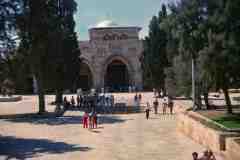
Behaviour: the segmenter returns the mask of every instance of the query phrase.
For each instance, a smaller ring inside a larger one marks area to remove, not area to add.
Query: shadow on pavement
[[[50,115],[51,116],[37,116],[33,114],[26,114],[24,117],[24,113],[23,115],[0,116],[0,120],[1,119],[5,121],[16,123],[29,123],[37,125],[43,125],[41,124],[50,125],[59,125],[76,124],[82,124],[82,116],[64,116],[58,117]],[[101,124],[109,124],[118,123],[122,123],[128,120],[133,120],[131,119],[121,119],[120,117],[112,115],[99,115],[98,118],[98,123]]]
[[[80,151],[85,152],[90,150],[93,148],[79,146],[79,145],[68,144],[63,142],[55,142],[50,140],[44,139],[28,139],[20,138],[9,136],[1,136],[0,134],[0,158],[5,156],[5,160],[13,159],[24,160],[30,158],[43,156],[41,155],[46,154],[61,154],[69,152],[73,152]]]

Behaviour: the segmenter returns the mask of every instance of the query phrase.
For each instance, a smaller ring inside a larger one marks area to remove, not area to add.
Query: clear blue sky
[[[157,14],[161,7],[161,4],[172,1],[173,0],[75,0],[78,4],[78,10],[75,16],[76,26],[75,30],[78,34],[78,40],[85,40],[89,39],[88,34],[88,27],[93,26],[99,22],[107,19],[112,20],[116,23],[120,25],[130,25],[143,27],[141,32],[139,36],[144,37],[148,32],[148,28],[149,22],[153,15],[157,15]]]

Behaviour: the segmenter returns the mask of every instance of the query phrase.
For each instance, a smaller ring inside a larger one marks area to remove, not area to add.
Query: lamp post
[[[195,83],[196,79],[195,81],[195,59],[193,55],[192,58],[192,96],[193,106],[193,110],[196,110],[197,109],[196,102],[196,92],[195,87],[196,89]]]

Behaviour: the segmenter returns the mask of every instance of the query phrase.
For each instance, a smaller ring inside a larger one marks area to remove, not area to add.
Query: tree
[[[232,1],[228,0],[228,1],[221,0],[219,1],[215,1],[215,3],[211,3],[211,8],[208,20],[209,25],[208,36],[208,44],[203,51],[206,55],[205,66],[205,70],[210,76],[214,81],[217,87],[222,89],[225,97],[226,104],[228,109],[227,112],[231,114],[233,112],[232,109],[231,100],[228,91],[229,87],[238,81],[239,77],[238,71],[240,67],[239,64],[240,57],[239,54],[239,35],[240,31],[239,27],[240,25],[239,20],[240,16],[239,15],[240,3],[237,1]]]
[[[32,75],[36,77],[38,89],[39,105],[39,113],[41,114],[45,112],[45,98],[44,98],[46,86],[46,82],[48,75],[47,75],[49,67],[46,62],[48,62],[48,50],[49,34],[55,31],[53,29],[51,26],[51,22],[50,17],[52,17],[52,12],[50,12],[51,8],[48,3],[50,2],[46,0],[37,0],[39,1],[31,0],[25,0],[24,2],[22,14],[18,18],[18,26],[19,32],[18,34],[21,40],[18,49],[18,53],[24,56],[25,63],[30,67]]]
[[[74,0],[54,0],[51,5],[54,9],[56,17],[53,17],[52,24],[52,28],[55,28],[55,32],[50,35],[50,39],[48,43],[49,45],[49,60],[48,60],[50,68],[49,73],[49,79],[48,81],[51,86],[56,92],[56,101],[58,105],[62,103],[62,95],[64,89],[72,89],[80,70],[80,52],[79,48],[76,34],[74,31],[75,24],[73,15],[76,11],[77,5]]]
[[[160,23],[167,17],[167,12],[165,4],[164,6],[163,4],[162,9],[159,13],[158,18],[157,16],[153,16],[149,26],[149,36],[145,38],[144,47],[144,59],[145,73],[150,76],[150,82],[151,82],[153,87],[154,87],[159,91],[163,89],[164,91],[165,89],[165,83],[164,81],[165,77],[164,68],[168,65],[168,61],[166,51],[166,39],[167,39],[165,31],[160,27]]]
[[[187,57],[191,58],[192,62],[192,89],[193,107],[196,108],[200,108],[201,106],[201,98],[199,88],[199,79],[196,78],[196,63],[199,56],[199,52],[201,51],[205,44],[205,36],[202,31],[203,26],[205,22],[205,11],[204,0],[182,0],[177,3],[173,3],[170,7],[172,17],[174,26],[175,24],[174,31],[175,35],[176,33],[176,37],[178,40],[178,48],[180,53],[183,54],[187,55]]]
[[[16,19],[17,15],[21,12],[22,1],[20,0],[1,0],[0,5],[0,92],[2,91],[1,87],[3,87],[4,81],[11,81],[9,80],[10,78],[12,82],[12,77],[9,77],[9,69],[10,71],[9,65],[8,65],[11,59],[11,54],[13,54],[16,46]]]
[[[25,61],[31,70],[32,75],[36,78],[37,82],[39,99],[39,113],[45,113],[45,101],[44,96],[47,89],[52,89],[56,90],[57,96],[57,100],[56,101],[60,103],[62,100],[62,90],[70,86],[76,76],[76,71],[79,70],[79,57],[80,53],[76,36],[74,29],[74,25],[73,14],[76,10],[76,3],[72,0],[51,0],[53,1],[43,0],[36,1],[32,0],[25,0],[23,11],[22,15],[18,17],[19,36],[21,39],[20,45],[17,52],[24,57]]]
[[[22,1],[20,0],[1,0],[0,5],[0,61],[2,57],[3,59],[3,53],[9,53],[10,50],[14,48],[15,48],[16,24],[16,18],[19,13],[20,13],[21,9]]]

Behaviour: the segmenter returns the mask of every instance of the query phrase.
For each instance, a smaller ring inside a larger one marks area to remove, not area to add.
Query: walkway
[[[176,117],[169,115],[155,115],[151,114],[151,118],[147,121],[143,114],[115,115],[101,115],[100,120],[100,124],[98,129],[90,130],[82,128],[80,112],[73,112],[67,111],[64,117],[54,118],[37,119],[29,118],[20,119],[14,118],[4,119],[0,119],[0,160],[8,158],[11,159],[28,159],[51,160],[59,159],[68,160],[154,160],[192,160],[191,153],[195,151],[201,152],[205,149],[190,139],[180,134],[175,131],[176,123]],[[22,105],[17,107],[23,107]]]

